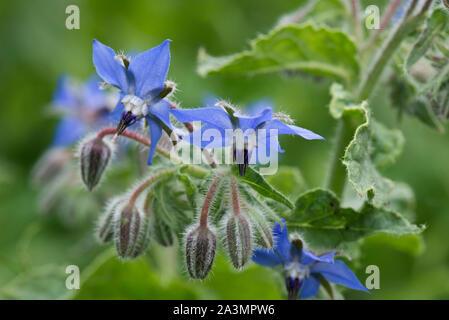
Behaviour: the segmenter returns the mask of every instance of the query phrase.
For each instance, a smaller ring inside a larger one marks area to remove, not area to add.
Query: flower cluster
[[[92,191],[99,183],[110,162],[115,142],[119,136],[132,140],[149,148],[147,163],[151,165],[156,152],[173,160],[170,150],[181,141],[205,152],[209,149],[226,148],[231,149],[234,166],[218,168],[214,160],[208,165],[176,164],[162,159],[158,164],[148,168],[149,174],[133,188],[109,201],[99,222],[97,237],[104,243],[114,242],[119,258],[134,259],[144,252],[152,238],[164,246],[173,245],[177,236],[184,246],[185,260],[188,273],[193,279],[205,279],[212,268],[217,250],[225,251],[234,268],[242,270],[252,258],[256,263],[268,266],[283,265],[289,298],[315,296],[320,283],[328,281],[363,290],[362,286],[343,262],[333,259],[334,253],[317,256],[288,240],[286,228],[276,224],[271,231],[271,222],[278,219],[276,209],[268,205],[253,188],[242,182],[242,176],[259,177],[258,184],[268,183],[256,171],[248,166],[258,161],[259,149],[275,153],[282,152],[277,136],[285,134],[298,135],[308,140],[325,139],[314,132],[294,125],[288,115],[273,111],[270,101],[262,100],[253,104],[245,112],[224,101],[212,97],[202,108],[182,109],[169,99],[175,88],[175,83],[166,80],[170,61],[169,39],[158,46],[131,57],[116,53],[108,46],[93,40],[93,60],[97,73],[104,82],[102,87],[116,87],[120,92],[113,111],[104,113],[104,92],[98,89],[98,81],[91,80],[81,89],[82,94],[74,95],[63,78],[54,99],[59,108],[72,110],[82,105],[74,114],[77,118],[64,118],[57,130],[56,143],[68,143],[76,140],[89,129],[100,129],[95,136],[91,135],[80,143],[79,154],[82,181]],[[143,128],[149,127],[149,136],[128,129],[140,122]],[[115,122],[115,127],[104,127],[108,122]],[[198,128],[194,122],[201,122]]]

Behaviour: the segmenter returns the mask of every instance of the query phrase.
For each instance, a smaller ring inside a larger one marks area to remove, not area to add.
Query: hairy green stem
[[[343,192],[345,184],[346,178],[346,169],[342,162],[346,147],[351,140],[353,135],[352,128],[347,124],[346,124],[344,119],[340,119],[337,124],[334,143],[331,156],[331,160],[329,166],[325,187],[334,191],[336,195],[341,196]]]
[[[416,7],[417,0],[413,0],[409,6],[403,19],[392,32],[376,55],[372,63],[362,79],[360,86],[357,91],[357,97],[360,101],[368,99],[374,90],[389,61],[402,42],[423,20],[433,0],[427,0],[416,15],[412,15]],[[347,146],[354,135],[353,128],[344,121],[344,119],[340,119],[337,125],[334,146],[331,157],[328,174],[326,181],[326,187],[334,191],[337,195],[341,197],[344,189],[346,178],[346,169],[342,162],[343,157]]]
[[[418,14],[411,16],[410,15],[414,9],[414,3],[412,2],[408,8],[405,16],[398,25],[392,32],[375,56],[375,58],[362,79],[360,86],[357,93],[358,100],[365,100],[369,98],[377,85],[388,63],[405,38],[414,30],[419,26],[426,14],[427,10],[433,0],[426,0]]]

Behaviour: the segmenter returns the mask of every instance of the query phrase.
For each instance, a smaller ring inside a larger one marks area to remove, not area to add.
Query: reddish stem
[[[234,215],[239,216],[241,211],[240,210],[240,203],[238,190],[238,186],[235,178],[232,178],[231,181],[231,194],[233,210]]]
[[[164,176],[171,174],[175,171],[175,169],[172,169],[168,170],[162,171],[150,177],[141,184],[139,186],[133,193],[130,198],[129,201],[128,205],[133,206],[139,195],[148,187],[155,181]]]
[[[200,220],[200,228],[207,228],[207,225],[208,215],[214,199],[219,183],[225,172],[224,172],[217,174],[217,175],[214,179],[209,187],[208,191],[204,200],[203,206],[201,211]]]
[[[134,140],[143,144],[144,144],[149,147],[151,143],[149,139],[131,131],[127,130],[123,131],[121,135]],[[116,128],[106,128],[97,133],[97,138],[101,139],[108,135],[114,135],[116,132]]]
[[[151,141],[147,138],[136,133],[131,131],[126,130],[121,133],[121,136],[123,136],[136,141],[150,147],[151,143]],[[106,128],[97,133],[97,139],[101,139],[108,135],[114,135],[116,132],[116,128]],[[170,152],[158,146],[156,146],[156,150],[165,157],[170,158]]]

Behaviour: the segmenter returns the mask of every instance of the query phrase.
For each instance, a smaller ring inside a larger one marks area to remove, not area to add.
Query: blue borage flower
[[[184,138],[187,141],[202,148],[218,148],[233,145],[234,160],[238,164],[241,176],[244,176],[247,165],[254,162],[250,161],[252,154],[256,154],[257,147],[263,147],[269,151],[273,150],[279,152],[283,152],[279,145],[277,138],[278,134],[295,134],[309,140],[316,139],[320,139],[324,140],[324,138],[306,129],[282,122],[277,116],[273,114],[272,108],[266,105],[262,108],[260,104],[257,105],[257,113],[248,115],[237,112],[233,107],[224,101],[220,101],[213,106],[208,106],[201,108],[186,110],[174,109],[170,110],[178,121],[183,122],[201,121],[204,125],[199,129]],[[245,143],[243,148],[236,145],[237,130],[243,133]],[[218,130],[219,136],[210,137],[206,131],[211,129]],[[252,145],[247,141],[253,133],[256,137],[256,144]],[[198,135],[201,139],[197,139]]]
[[[172,130],[169,112],[170,107],[169,102],[163,100],[164,96],[164,84],[168,71],[170,60],[170,53],[169,46],[170,40],[166,40],[158,46],[136,55],[131,59],[122,55],[116,55],[113,49],[101,43],[97,40],[93,40],[93,61],[98,75],[107,83],[120,89],[120,99],[113,114],[119,120],[116,136],[120,135],[125,129],[145,117],[150,129],[150,134],[151,144],[148,159],[148,164],[151,165],[156,146],[162,134],[162,129]]]
[[[274,267],[278,265],[282,265],[286,278],[286,283],[289,299],[304,298],[308,298],[316,296],[323,280],[345,286],[349,288],[369,292],[360,282],[355,275],[343,261],[339,260],[334,260],[335,251],[320,255],[316,255],[302,247],[302,242],[299,240],[290,241],[285,221],[282,218],[283,226],[276,222],[273,228],[273,233],[275,244],[273,250],[258,248],[254,250],[252,260],[259,265],[270,267]]]
[[[58,80],[58,84],[52,99],[52,108],[63,115],[56,128],[52,143],[52,146],[59,147],[67,146],[76,142],[90,130],[99,128],[108,122],[110,110],[107,95],[105,92],[99,89],[99,79],[93,76],[87,81],[79,86],[75,85],[73,80],[68,75],[61,75]]]

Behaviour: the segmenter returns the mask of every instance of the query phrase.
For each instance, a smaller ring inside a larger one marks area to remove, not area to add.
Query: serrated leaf
[[[398,213],[392,210],[377,207],[367,203],[358,211],[352,208],[341,208],[339,199],[331,192],[323,189],[315,189],[301,195],[296,202],[295,208],[291,215],[286,218],[287,224],[290,230],[299,232],[304,238],[307,244],[312,248],[316,250],[340,249],[345,247],[348,243],[352,243],[372,234],[379,233],[385,233],[397,236],[420,233],[423,228],[412,224]]]
[[[343,159],[343,163],[347,169],[348,180],[360,196],[367,195],[368,199],[377,205],[381,206],[387,204],[388,195],[392,190],[394,185],[392,181],[383,177],[377,170],[376,165],[372,157],[374,151],[372,141],[373,134],[370,125],[369,113],[364,103],[361,107],[365,115],[365,122],[357,128],[353,139],[348,146]]]
[[[405,65],[407,70],[409,69],[429,50],[433,43],[433,41],[446,27],[448,23],[449,19],[448,14],[445,9],[440,7],[435,9],[427,20],[425,28],[414,45],[406,60],[406,64]]]
[[[331,100],[329,106],[329,110],[331,115],[336,119],[342,118],[344,111],[349,112],[349,110],[354,108],[358,108],[358,104],[354,103],[355,99],[352,94],[345,90],[343,86],[339,83],[333,83],[330,88]]]
[[[239,177],[240,181],[242,181],[246,183],[253,189],[263,196],[274,200],[287,206],[288,208],[293,209],[294,207],[293,203],[287,197],[277,190],[270,184],[267,181],[259,172],[248,166],[245,176],[243,178],[239,174],[238,169],[235,165],[233,169],[234,174]]]
[[[351,94],[344,90],[343,86],[339,84],[333,84],[330,89],[332,97],[329,107],[331,115],[336,119],[342,119],[349,130],[355,130],[354,136],[346,149],[343,159],[343,163],[347,169],[348,180],[361,197],[367,195],[368,199],[378,206],[385,205],[389,194],[394,186],[390,180],[383,177],[377,170],[377,168],[391,165],[401,153],[403,148],[404,140],[401,131],[388,129],[381,124],[371,119],[367,103],[363,102],[360,104],[355,103]]]
[[[199,53],[198,73],[203,76],[211,74],[253,74],[294,70],[312,73],[316,75],[336,77],[341,79],[348,83],[356,79],[359,71],[356,46],[348,36],[343,32],[329,29],[325,27],[316,27],[310,24],[304,25],[288,25],[276,28],[266,35],[262,35],[252,41],[250,50],[228,56],[218,57],[213,57],[207,54],[204,50]]]
[[[371,157],[373,161],[377,168],[384,168],[389,166],[395,163],[400,154],[402,153],[405,141],[404,137],[401,131],[396,129],[388,129],[382,124],[371,119],[372,140],[373,151]]]

